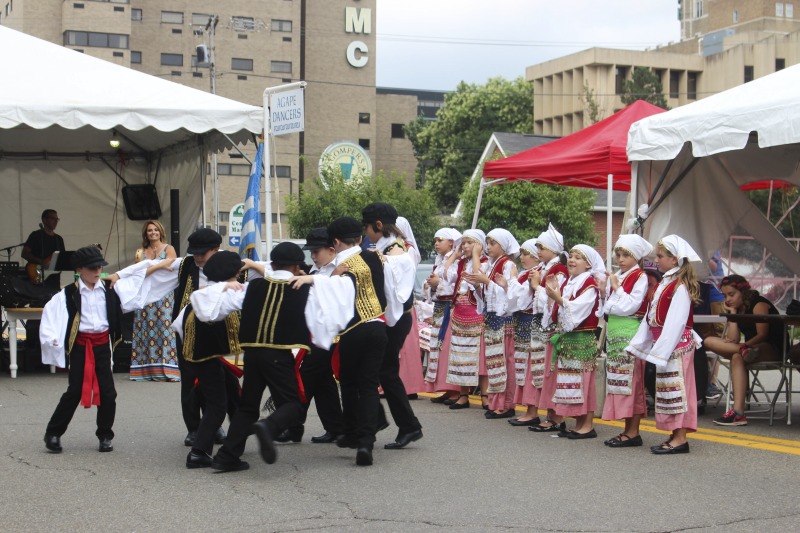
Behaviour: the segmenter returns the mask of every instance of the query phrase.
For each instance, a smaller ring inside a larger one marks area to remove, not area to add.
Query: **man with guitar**
[[[32,232],[25,243],[20,256],[28,262],[26,269],[30,281],[34,283],[44,283],[55,291],[60,290],[60,277],[57,273],[50,276],[44,281],[36,270],[49,268],[52,255],[55,251],[64,252],[65,248],[63,238],[54,232],[59,221],[57,212],[52,209],[45,209],[42,213],[41,218],[40,229]]]

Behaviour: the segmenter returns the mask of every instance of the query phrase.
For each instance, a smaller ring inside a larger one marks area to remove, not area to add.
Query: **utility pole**
[[[216,94],[216,79],[215,56],[215,30],[219,20],[218,15],[211,15],[205,29],[209,35],[209,65],[210,89],[212,94]],[[217,155],[215,151],[212,155],[212,172],[214,187],[214,227],[215,231],[219,232],[219,183],[217,169]]]

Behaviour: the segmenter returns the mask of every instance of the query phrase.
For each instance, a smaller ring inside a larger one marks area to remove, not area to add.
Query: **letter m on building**
[[[371,34],[371,9],[367,8],[345,7],[345,14],[346,22],[345,29],[347,33],[356,33]]]

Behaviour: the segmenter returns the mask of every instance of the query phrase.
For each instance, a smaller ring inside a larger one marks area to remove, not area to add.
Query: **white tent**
[[[31,230],[36,229],[42,209],[56,208],[61,219],[58,229],[70,250],[94,242],[103,243],[111,269],[130,263],[135,249],[141,245],[142,222],[127,220],[120,191],[124,184],[155,183],[163,213],[161,221],[170,231],[170,189],[180,190],[180,223],[185,251],[185,238],[196,226],[201,211],[207,154],[249,140],[263,128],[262,108],[236,102],[104,61],[0,26],[0,225],[3,229],[0,248],[24,241]],[[119,151],[110,148],[108,141],[115,130],[122,142]],[[18,260],[19,248],[9,259]]]
[[[795,274],[800,274],[800,256],[741,190],[769,187],[769,180],[778,180],[800,186],[800,92],[800,64],[786,69],[679,108],[643,119],[630,127],[627,149],[629,160],[635,162],[632,190],[631,216],[639,204],[649,204],[649,211],[645,225],[645,235],[653,241],[667,234],[676,233],[687,239],[701,256],[710,257],[738,227],[753,237]]]

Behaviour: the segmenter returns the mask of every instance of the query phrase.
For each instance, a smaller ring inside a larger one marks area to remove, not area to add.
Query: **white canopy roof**
[[[67,152],[108,151],[109,130],[115,129],[136,144],[126,147],[128,151],[153,151],[191,138],[198,134],[206,134],[207,143],[213,151],[232,144],[214,131],[227,134],[236,142],[245,142],[263,129],[262,108],[241,103],[194,89],[71,50],[5,27],[0,26],[0,71],[4,72],[0,90],[0,150],[5,152],[32,151]],[[63,136],[64,129],[82,131],[80,136]]]
[[[800,64],[670,111],[649,117],[633,124],[629,132],[627,150],[628,158],[635,163],[635,206],[649,204],[649,212],[645,226],[645,235],[653,242],[670,233],[676,233],[687,239],[698,252],[708,258],[736,231],[742,231],[753,237],[795,274],[800,274],[800,255],[742,191],[742,187],[757,188],[770,185],[768,180],[780,180],[796,186],[800,185],[800,94]]]

